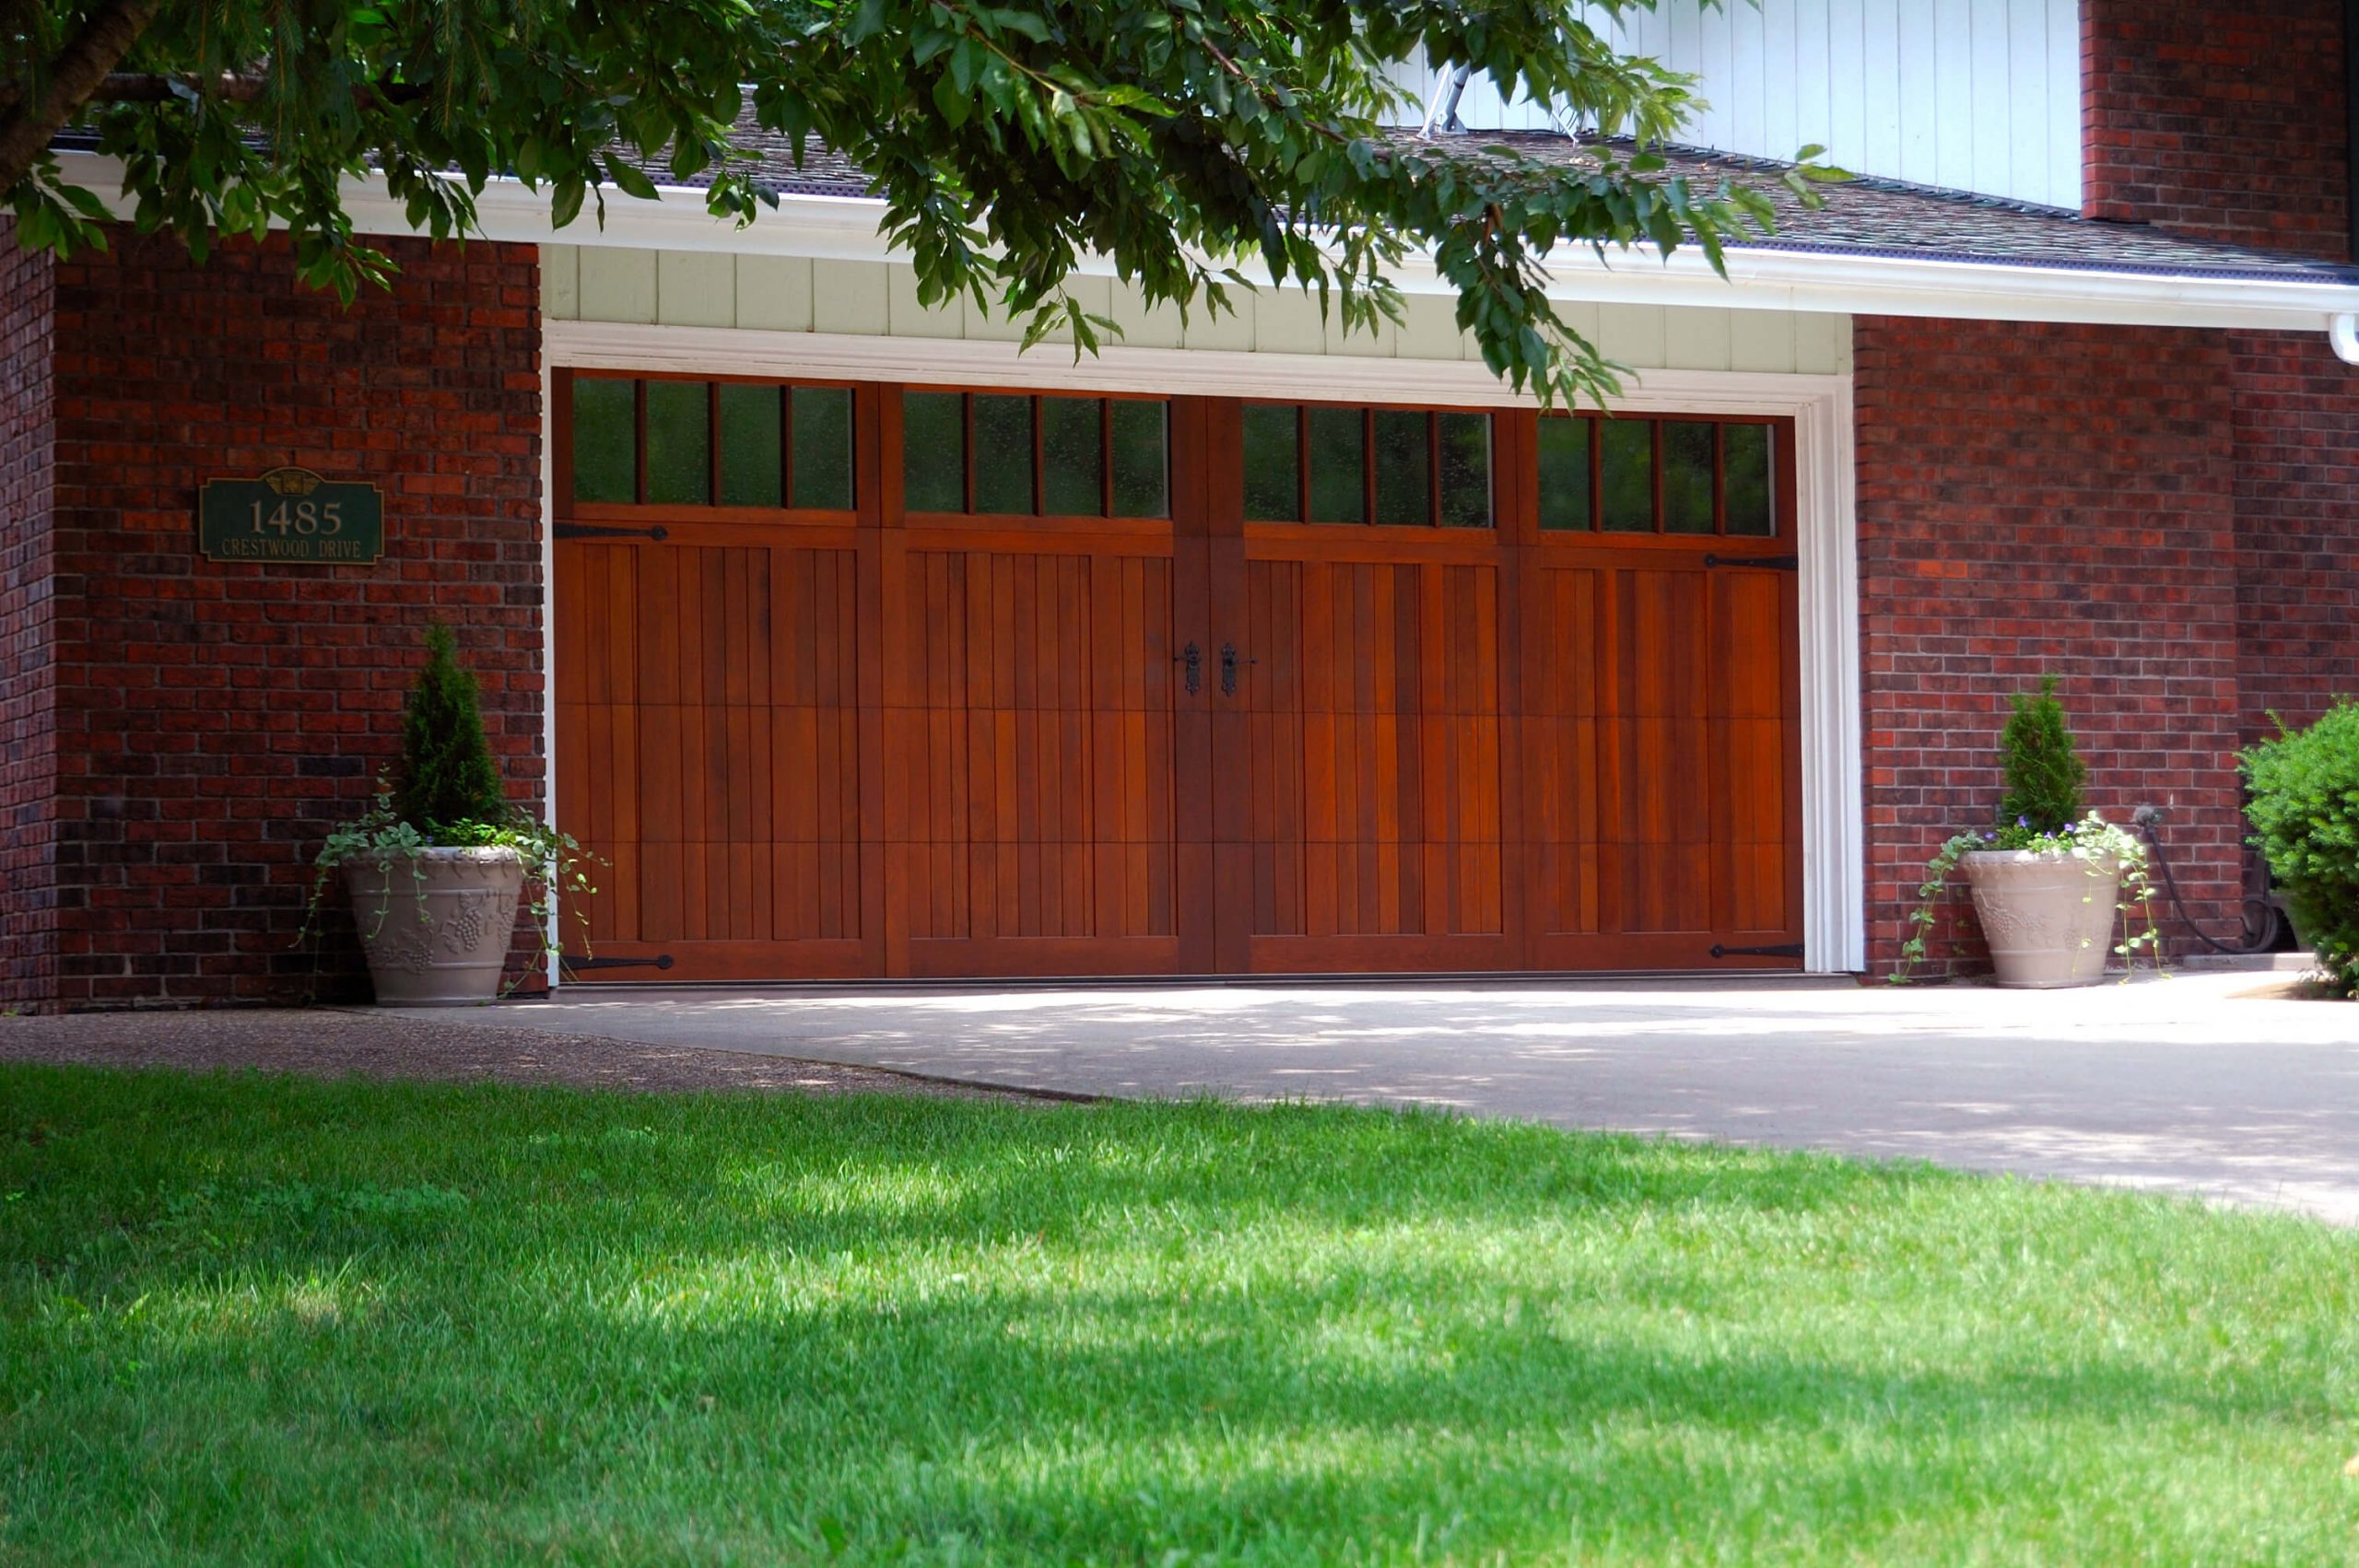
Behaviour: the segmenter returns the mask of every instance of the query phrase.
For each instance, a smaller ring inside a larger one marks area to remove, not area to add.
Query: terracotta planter
[[[502,848],[433,848],[414,859],[346,860],[343,869],[380,1006],[451,1006],[487,1002],[496,997],[513,930],[525,872],[522,859],[514,850]]]
[[[2092,984],[2102,976],[2111,951],[2120,878],[2120,865],[2114,859],[2084,860],[2063,851],[1972,851],[1960,858],[2001,988],[2051,989]]]

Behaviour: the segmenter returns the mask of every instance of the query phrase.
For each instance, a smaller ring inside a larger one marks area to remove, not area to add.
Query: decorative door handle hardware
[[[1201,653],[1197,644],[1191,640],[1184,648],[1181,653],[1174,657],[1173,662],[1184,665],[1183,682],[1186,692],[1192,696],[1201,691]]]
[[[1224,696],[1233,696],[1237,690],[1239,658],[1233,643],[1224,643],[1221,649],[1221,691]],[[1247,664],[1258,664],[1258,658],[1248,658],[1242,661]]]
[[[668,530],[661,525],[642,528],[558,522],[552,525],[552,537],[559,540],[581,538],[646,538],[661,543],[668,537]]]

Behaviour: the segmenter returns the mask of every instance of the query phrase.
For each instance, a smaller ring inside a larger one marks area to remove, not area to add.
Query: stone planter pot
[[[367,859],[345,861],[344,873],[380,1006],[448,1006],[486,1003],[497,996],[525,876],[522,856],[506,848],[430,848],[413,860],[393,857],[381,863]]]
[[[2119,863],[2109,858],[2090,861],[2062,851],[1972,851],[1960,857],[2001,988],[2049,989],[2090,985],[2101,977],[2111,951],[2120,878]]]

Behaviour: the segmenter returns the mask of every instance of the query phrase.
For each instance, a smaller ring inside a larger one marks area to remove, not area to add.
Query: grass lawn
[[[2359,1237],[2300,1221],[1939,1172],[1348,1109],[1022,1106],[903,1098],[667,1097],[0,1067],[0,1562],[895,1562],[2317,1563],[2358,1562]]]

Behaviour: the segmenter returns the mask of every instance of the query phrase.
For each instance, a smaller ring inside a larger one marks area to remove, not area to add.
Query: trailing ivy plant
[[[2095,882],[2110,867],[2118,867],[2118,908],[2124,918],[2124,940],[2112,950],[2133,967],[2139,951],[2147,951],[2160,969],[2160,951],[2147,845],[2130,829],[2106,822],[2097,812],[2083,813],[2082,791],[2087,771],[2071,735],[2053,675],[2043,675],[2037,693],[2013,693],[2010,718],[2001,734],[2003,792],[1997,825],[1958,833],[1947,839],[1929,862],[1891,982],[1906,984],[1927,955],[1927,940],[1950,889],[1950,877],[1965,854],[1982,851],[2018,851],[2067,856],[2083,862]],[[2142,916],[2142,930],[2132,917]]]
[[[311,935],[334,873],[348,862],[373,863],[390,878],[398,865],[410,873],[422,913],[427,909],[421,852],[431,848],[505,848],[516,852],[526,871],[525,903],[544,961],[555,955],[561,905],[595,892],[587,875],[588,856],[574,837],[507,800],[481,720],[478,683],[458,661],[454,634],[439,622],[428,630],[426,661],[405,704],[401,756],[392,778],[381,774],[370,809],[330,829],[319,856],[299,945]]]

